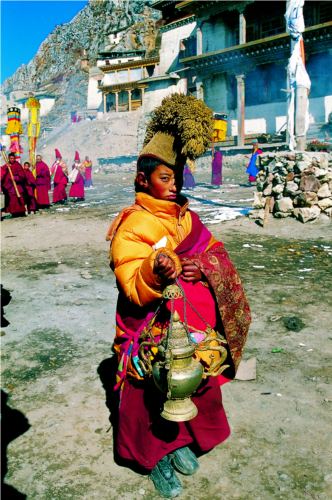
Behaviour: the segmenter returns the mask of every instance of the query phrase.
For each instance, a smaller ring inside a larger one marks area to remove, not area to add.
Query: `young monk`
[[[115,457],[130,466],[148,473],[158,492],[166,498],[176,497],[182,490],[182,484],[177,472],[187,475],[195,474],[199,466],[197,456],[212,449],[227,438],[230,431],[221,398],[219,377],[213,376],[203,379],[192,398],[198,409],[198,415],[191,420],[177,422],[165,420],[159,415],[166,397],[156,387],[152,378],[144,374],[140,362],[140,344],[151,324],[151,334],[157,344],[164,339],[171,325],[171,301],[163,299],[165,289],[176,282],[185,295],[174,300],[181,321],[191,333],[193,345],[199,346],[213,330],[214,338],[223,338],[229,367],[229,376],[233,376],[240,360],[250,321],[250,312],[239,277],[224,248],[201,222],[197,214],[189,210],[188,201],[181,193],[186,152],[191,153],[187,142],[179,143],[179,133],[169,127],[170,133],[156,130],[159,122],[163,123],[163,111],[174,120],[178,113],[178,128],[183,129],[182,107],[191,116],[194,127],[200,123],[198,135],[185,128],[185,141],[191,140],[195,151],[204,152],[211,136],[212,113],[204,104],[193,97],[176,95],[165,99],[152,120],[152,138],[147,142],[138,159],[135,187],[136,193],[135,204],[122,211],[113,223],[108,234],[111,245],[111,266],[115,274],[119,290],[116,318],[116,335],[113,347],[119,362],[115,389],[119,403],[115,430]],[[201,357],[197,349],[194,358],[208,369],[208,358]],[[205,131],[206,137],[200,147],[196,147]],[[159,357],[154,353],[154,363]]]
[[[23,166],[25,172],[26,180],[25,188],[26,194],[26,203],[27,209],[29,214],[33,214],[38,210],[37,208],[37,204],[35,196],[36,184],[36,179],[30,169],[31,167],[30,162],[26,161]]]

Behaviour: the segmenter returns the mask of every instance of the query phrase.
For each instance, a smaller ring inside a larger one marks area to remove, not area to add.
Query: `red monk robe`
[[[36,189],[37,193],[36,195],[38,206],[41,208],[47,208],[50,206],[50,202],[48,192],[51,188],[51,179],[49,167],[46,163],[42,161],[42,157],[39,155],[37,155],[36,160],[36,167],[35,165],[36,173]]]
[[[81,172],[81,168],[73,167],[77,168],[78,172],[75,180],[72,184],[69,193],[69,197],[71,198],[75,198],[75,201],[83,201],[85,197],[84,188],[84,178]]]
[[[9,160],[10,166],[18,193],[18,196],[11,177],[8,166],[6,164],[1,167],[2,175],[1,181],[2,189],[6,199],[6,205],[4,211],[13,215],[14,216],[25,216],[25,192],[26,176],[23,167],[19,162],[15,160],[15,155],[9,154]]]
[[[54,182],[53,199],[53,203],[64,203],[67,199],[66,187],[68,183],[67,171],[67,167],[65,163],[61,160],[56,160],[55,164],[53,164],[54,170]]]
[[[26,177],[26,182],[25,186],[26,194],[26,202],[27,208],[29,213],[35,213],[37,210],[37,202],[35,197],[36,181],[36,180],[33,174],[30,169],[30,163],[25,161],[24,166],[24,170]]]

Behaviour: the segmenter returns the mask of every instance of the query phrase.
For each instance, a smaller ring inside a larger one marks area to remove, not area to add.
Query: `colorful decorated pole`
[[[23,151],[20,145],[20,136],[23,132],[21,121],[21,115],[20,108],[14,106],[7,108],[7,125],[5,133],[10,136],[10,146],[9,148],[11,152],[15,153],[16,160],[20,160],[20,156]]]
[[[35,166],[36,160],[36,149],[37,139],[39,135],[40,131],[40,102],[36,97],[32,96],[27,100],[26,105],[29,110],[28,134],[29,150],[29,154],[30,164],[32,165],[33,171]]]

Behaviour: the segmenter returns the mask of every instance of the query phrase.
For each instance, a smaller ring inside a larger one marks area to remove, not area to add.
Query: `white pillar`
[[[238,135],[237,146],[244,146],[245,133],[245,129],[244,125],[245,121],[245,85],[244,81],[245,75],[236,75],[237,85],[237,111],[238,131]]]
[[[308,102],[308,91],[306,87],[302,86],[297,86],[295,93],[295,130],[296,150],[305,151],[306,145],[306,117]]]
[[[201,55],[203,52],[203,46],[202,33],[201,28],[198,27],[196,31],[196,47],[197,55]]]
[[[197,81],[199,82],[196,82],[196,95],[197,99],[204,101],[204,92],[203,83],[201,81]]]
[[[130,111],[132,110],[131,95],[131,90],[126,91],[128,92],[128,110]]]
[[[239,16],[239,44],[243,44],[246,43],[246,20],[243,13],[240,13]]]
[[[115,111],[118,112],[119,110],[119,103],[118,92],[115,92]]]

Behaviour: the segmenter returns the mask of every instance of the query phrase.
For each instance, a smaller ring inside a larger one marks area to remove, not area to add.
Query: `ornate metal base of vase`
[[[176,400],[177,399],[169,399],[164,403],[164,407],[161,415],[164,419],[176,422],[188,421],[192,419],[197,416],[198,410],[196,406],[189,397],[188,398]]]

